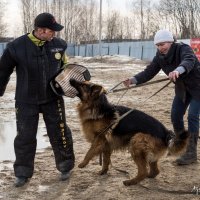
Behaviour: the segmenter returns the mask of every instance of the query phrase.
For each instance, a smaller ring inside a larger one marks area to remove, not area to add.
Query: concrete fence
[[[137,58],[142,60],[151,61],[154,56],[156,52],[156,48],[153,42],[154,41],[137,41],[133,42],[129,42],[109,43],[102,43],[102,50],[101,48],[102,55],[124,55]],[[91,57],[99,55],[99,44],[81,44],[83,45],[68,44],[67,53],[70,56],[76,56]],[[1,56],[6,46],[6,43],[0,43],[0,54]],[[190,45],[190,39],[186,39],[184,40],[178,40]]]

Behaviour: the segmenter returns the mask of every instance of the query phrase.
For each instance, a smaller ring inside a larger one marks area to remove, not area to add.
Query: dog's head
[[[87,81],[83,82],[78,81],[74,79],[70,79],[70,83],[78,92],[77,96],[82,100],[80,101],[94,101],[98,99],[102,94],[106,94],[106,90],[100,85],[92,83]]]

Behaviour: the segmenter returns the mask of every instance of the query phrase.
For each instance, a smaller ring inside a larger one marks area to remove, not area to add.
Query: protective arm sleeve
[[[8,48],[6,48],[2,56],[1,55],[0,64],[0,96],[3,96],[4,93],[7,85],[9,81],[10,77],[10,75],[11,75],[13,71],[15,66],[16,66],[16,62],[14,60],[11,56],[10,52],[9,52]]]

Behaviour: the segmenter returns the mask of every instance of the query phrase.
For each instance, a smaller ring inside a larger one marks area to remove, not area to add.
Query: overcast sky
[[[107,8],[108,6],[112,9],[113,9],[123,12],[121,13],[126,13],[128,7],[129,7],[131,0],[102,0],[103,4],[103,8]]]

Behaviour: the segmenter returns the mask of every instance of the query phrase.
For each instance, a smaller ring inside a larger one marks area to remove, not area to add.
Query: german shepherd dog
[[[117,121],[118,118],[131,109],[127,107],[115,105],[108,102],[105,89],[100,85],[94,84],[90,82],[81,82],[71,79],[70,83],[78,92],[78,96],[81,101],[78,105],[77,108],[79,115],[81,126],[87,141],[91,143],[91,146],[82,162],[77,166],[80,168],[84,168],[94,156],[100,155],[102,152],[103,158],[102,169],[99,173],[102,175],[107,173],[109,167],[111,154],[112,154],[113,150],[123,150],[128,148],[134,161],[136,163],[138,170],[137,176],[135,178],[122,182],[127,186],[138,183],[147,177],[152,178],[156,177],[159,173],[158,165],[158,161],[167,151],[171,154],[177,154],[184,151],[186,149],[189,133],[185,131],[176,135],[171,131],[167,130],[163,124],[156,119],[138,110],[134,110],[118,122]],[[102,132],[112,123],[116,122],[112,127],[111,131]]]

